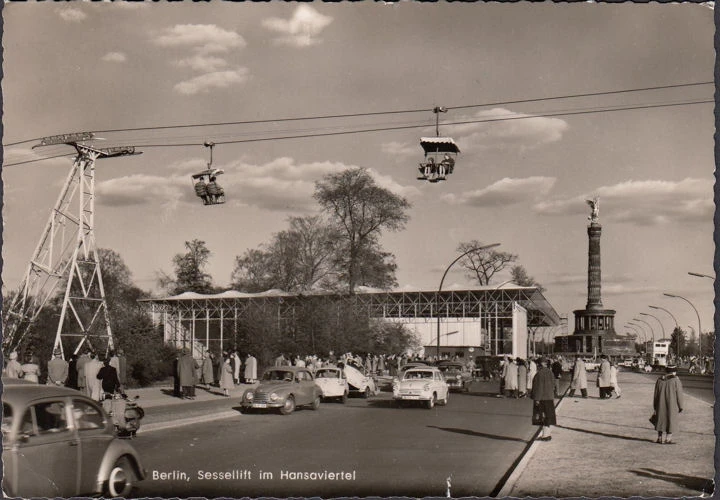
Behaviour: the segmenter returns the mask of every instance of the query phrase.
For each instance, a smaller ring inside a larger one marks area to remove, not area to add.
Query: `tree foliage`
[[[461,242],[456,249],[460,253],[470,252],[460,260],[460,265],[468,271],[469,278],[477,281],[479,285],[484,286],[489,285],[492,278],[517,260],[518,256],[509,252],[504,252],[491,248],[474,251],[472,249],[484,247],[484,244],[477,240],[473,240],[468,242]]]
[[[518,264],[511,268],[511,277],[513,282],[520,286],[527,287],[536,287],[540,292],[544,292],[545,288],[533,277],[528,274],[524,266]]]
[[[207,247],[205,242],[197,239],[185,242],[186,253],[182,254],[176,254],[173,258],[173,264],[175,277],[173,278],[161,271],[158,277],[158,284],[170,294],[174,295],[189,291],[200,293],[211,293],[214,291],[211,276],[205,272],[211,253]]]
[[[335,280],[333,264],[337,239],[337,232],[318,216],[290,217],[288,229],[274,235],[271,242],[256,249],[247,250],[243,256],[236,257],[235,266],[231,278],[231,286],[236,289],[252,292],[257,292],[277,288],[287,291],[305,291],[326,286]]]
[[[352,294],[360,279],[360,267],[363,257],[363,252],[378,248],[377,241],[382,230],[397,231],[403,229],[410,216],[406,214],[411,205],[406,199],[393,193],[387,189],[378,186],[365,168],[353,168],[334,174],[329,174],[316,183],[314,197],[325,211],[339,234],[346,253],[346,258],[342,262],[347,289]]]

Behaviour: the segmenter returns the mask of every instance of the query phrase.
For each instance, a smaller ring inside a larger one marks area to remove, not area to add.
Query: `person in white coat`
[[[103,365],[103,363],[98,360],[97,356],[94,352],[90,354],[90,360],[84,365],[84,373],[86,380],[86,390],[89,397],[96,401],[101,401],[102,390],[101,389],[101,381],[96,377]]]
[[[245,382],[250,384],[254,383],[257,379],[257,360],[252,354],[248,353],[245,361],[245,365],[244,374]]]
[[[239,384],[240,380],[239,379],[240,370],[242,362],[236,350],[232,354],[232,362],[234,369],[233,377],[235,384]]]
[[[569,396],[573,397],[577,389],[579,389],[583,398],[587,398],[587,373],[585,364],[582,358],[578,355],[572,370],[572,375]]]
[[[610,373],[610,382],[613,389],[612,390],[615,394],[616,398],[620,398],[622,392],[620,386],[619,386],[617,377],[618,373],[618,367],[617,362],[613,361],[611,364]]]
[[[529,393],[532,389],[533,380],[537,372],[537,364],[533,358],[529,359],[527,378],[527,389]]]

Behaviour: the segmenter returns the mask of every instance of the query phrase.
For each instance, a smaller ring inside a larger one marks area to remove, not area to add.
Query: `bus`
[[[665,367],[668,363],[668,356],[669,354],[671,341],[668,339],[660,339],[660,340],[649,343],[649,347],[647,354],[647,361],[649,365]]]

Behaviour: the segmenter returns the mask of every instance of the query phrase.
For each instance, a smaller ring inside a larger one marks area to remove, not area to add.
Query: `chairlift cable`
[[[97,130],[98,133],[141,131],[219,126],[242,125],[264,123],[296,121],[330,119],[399,114],[427,112],[428,108],[417,108],[419,109],[396,110],[360,113],[351,113],[332,115],[321,115],[301,117],[292,117],[257,120],[172,125],[164,125],[140,127]],[[524,103],[584,97],[588,97],[668,89],[714,84],[712,81],[646,87],[611,91],[606,91],[527,99],[446,107],[445,109],[463,109]],[[9,147],[39,140],[42,138],[34,138],[3,144],[4,147]]]

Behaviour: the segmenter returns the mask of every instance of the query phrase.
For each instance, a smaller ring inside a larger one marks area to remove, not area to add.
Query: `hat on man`
[[[676,372],[677,370],[677,366],[673,365],[669,365],[667,366],[666,367],[666,372]]]
[[[61,354],[62,354],[60,349],[56,349],[53,351],[53,355],[56,356],[61,356]]]

